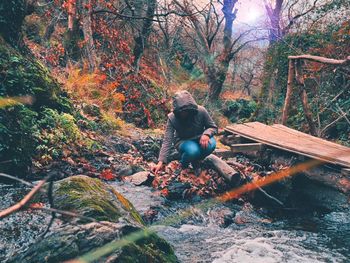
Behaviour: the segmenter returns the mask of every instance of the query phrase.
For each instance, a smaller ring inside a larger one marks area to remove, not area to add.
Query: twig
[[[4,218],[16,212],[25,206],[33,197],[42,187],[50,178],[52,176],[48,176],[43,180],[38,183],[23,199],[14,205],[0,212],[0,219]]]
[[[55,212],[55,213],[71,217],[82,219],[99,224],[105,226],[111,227],[111,224],[103,221],[99,221],[94,218],[80,215],[74,212],[62,210],[54,208],[42,207],[31,207],[30,209],[40,210],[48,212]],[[57,220],[57,215],[56,218]],[[117,227],[116,228],[117,230]]]
[[[270,199],[271,199],[278,203],[279,205],[284,206],[283,202],[282,202],[275,197],[269,194],[263,189],[255,183],[252,179],[250,180],[249,178],[253,178],[249,176],[249,177],[245,174],[244,170],[245,166],[240,163],[233,161],[228,161],[227,163],[232,165],[236,167],[239,171],[240,170],[241,175],[243,175],[247,181],[249,181],[263,194]]]
[[[49,185],[48,192],[48,200],[51,208],[54,208],[53,197],[53,180],[51,180]],[[41,234],[40,238],[44,238],[45,236],[49,231],[56,218],[56,212],[54,211],[52,211],[51,214],[52,215],[49,223],[46,229],[42,235]]]
[[[338,104],[337,107],[340,112],[344,117],[345,119],[348,123],[350,126],[350,121],[346,115],[347,115],[339,106]]]
[[[282,202],[275,197],[269,194],[263,189],[259,186],[253,181],[252,182],[257,188],[257,189],[267,197],[270,199],[271,199],[278,203],[279,205],[284,206],[283,202]]]
[[[31,183],[26,181],[14,176],[8,174],[2,173],[0,173],[0,176],[3,177],[8,178],[12,180],[17,181],[28,186],[34,187],[32,186],[35,186]]]

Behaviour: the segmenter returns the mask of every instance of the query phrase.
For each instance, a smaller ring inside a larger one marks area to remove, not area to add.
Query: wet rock
[[[154,177],[150,172],[146,171],[141,171],[125,178],[125,181],[127,181],[137,186],[144,185],[151,185],[152,181],[153,181]]]
[[[174,180],[175,181],[170,182],[169,186],[168,187],[168,194],[167,198],[170,199],[174,200],[179,199],[183,199],[186,190],[191,189],[191,184],[187,182],[182,182]]]
[[[110,142],[113,148],[116,152],[122,153],[126,153],[133,148],[132,144],[131,144],[128,142],[123,138],[115,136],[111,137],[111,142]]]
[[[121,217],[126,218],[130,221],[136,221],[142,226],[143,222],[141,217],[129,201],[109,186],[102,182],[101,180],[88,177],[84,175],[77,175],[62,180],[55,183],[54,188],[54,203],[56,208],[69,211],[78,212],[80,215],[92,217],[98,220],[104,221],[117,222]]]
[[[224,207],[218,206],[220,207],[214,208],[214,209],[210,211],[209,215],[212,219],[217,224],[221,227],[225,228],[232,224],[234,221],[235,214],[231,209]]]
[[[143,216],[143,220],[148,224],[149,224],[153,223],[156,218],[158,214],[158,211],[152,208],[151,208],[145,212]]]
[[[116,223],[110,223],[106,222],[103,224],[93,223],[77,226],[67,225],[63,225],[55,228],[51,234],[44,239],[33,245],[23,254],[18,254],[7,262],[61,262],[75,258],[94,249],[98,248],[114,240],[117,240],[136,231],[141,231],[139,227],[130,224]],[[149,262],[178,262],[171,247],[166,241],[154,234],[145,234],[145,237],[140,239],[134,243],[127,244],[121,249],[117,249],[110,255],[101,258],[98,262],[145,262],[145,258]]]
[[[145,170],[141,167],[136,165],[122,165],[116,168],[116,174],[118,174],[120,176],[129,176],[139,172],[141,172]]]
[[[88,223],[83,220],[77,220],[78,225],[66,224],[55,225],[44,239],[39,240],[24,251],[17,251],[14,257],[9,258],[8,262],[60,262],[75,258],[104,245],[114,240],[119,240],[137,231],[144,236],[133,242],[128,242],[123,246],[113,251],[110,255],[101,257],[97,262],[157,262],[161,263],[170,262],[178,262],[171,247],[166,241],[155,234],[148,231],[144,230],[143,222],[140,216],[129,201],[116,191],[99,180],[82,175],[78,175],[56,182],[54,188],[54,201],[56,208],[75,212],[81,215],[92,217],[99,222]]]

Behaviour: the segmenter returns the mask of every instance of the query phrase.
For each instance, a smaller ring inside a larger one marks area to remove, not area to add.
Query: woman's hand
[[[151,171],[155,174],[159,174],[157,173],[163,169],[163,162],[159,161],[158,164],[153,167],[152,167]]]
[[[210,139],[211,138],[207,135],[202,135],[200,138],[199,145],[200,143],[201,147],[205,149],[208,148],[209,143]]]

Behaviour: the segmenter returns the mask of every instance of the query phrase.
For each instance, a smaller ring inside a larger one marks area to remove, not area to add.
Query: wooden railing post
[[[284,126],[287,122],[289,111],[291,99],[293,91],[293,84],[295,76],[295,70],[294,59],[289,59],[288,77],[287,88],[286,96],[282,113],[282,123]]]

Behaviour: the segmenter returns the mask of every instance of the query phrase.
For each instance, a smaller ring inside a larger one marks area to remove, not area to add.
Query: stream
[[[235,204],[217,204],[204,210],[196,209],[198,203],[181,201],[165,201],[154,195],[149,187],[137,187],[138,191],[131,191],[135,187],[125,183],[115,183],[113,186],[130,200],[141,213],[145,212],[150,206],[158,210],[157,220],[162,220],[163,218],[186,209],[191,209],[191,215],[186,218],[179,217],[178,222],[170,226],[166,225],[156,226],[157,232],[173,246],[180,261],[185,263],[202,262],[262,262],[266,263],[281,262],[350,262],[350,212],[334,212],[326,214],[312,213],[298,213],[279,215],[276,219],[268,216],[269,212],[262,209],[257,209],[248,203],[239,205]],[[229,222],[231,217],[232,223],[226,226]]]
[[[223,204],[215,204],[199,210],[200,202],[180,200],[176,201],[169,201],[155,194],[151,187],[143,186],[136,186],[123,182],[113,182],[109,184],[132,202],[137,210],[144,216],[153,211],[152,223],[157,223],[152,228],[172,245],[179,260],[184,263],[205,262],[261,262],[265,263],[282,262],[350,262],[350,212],[339,212],[323,213],[302,211],[298,212],[272,213],[266,209],[257,208],[243,201]],[[25,249],[36,240],[40,233],[44,232],[50,218],[48,214],[40,211],[23,211],[11,216],[0,221],[0,263],[20,249]],[[0,184],[0,210],[18,201],[28,189],[22,186],[17,187]],[[163,225],[162,221],[186,209],[192,212],[187,217],[179,216],[169,225]]]

